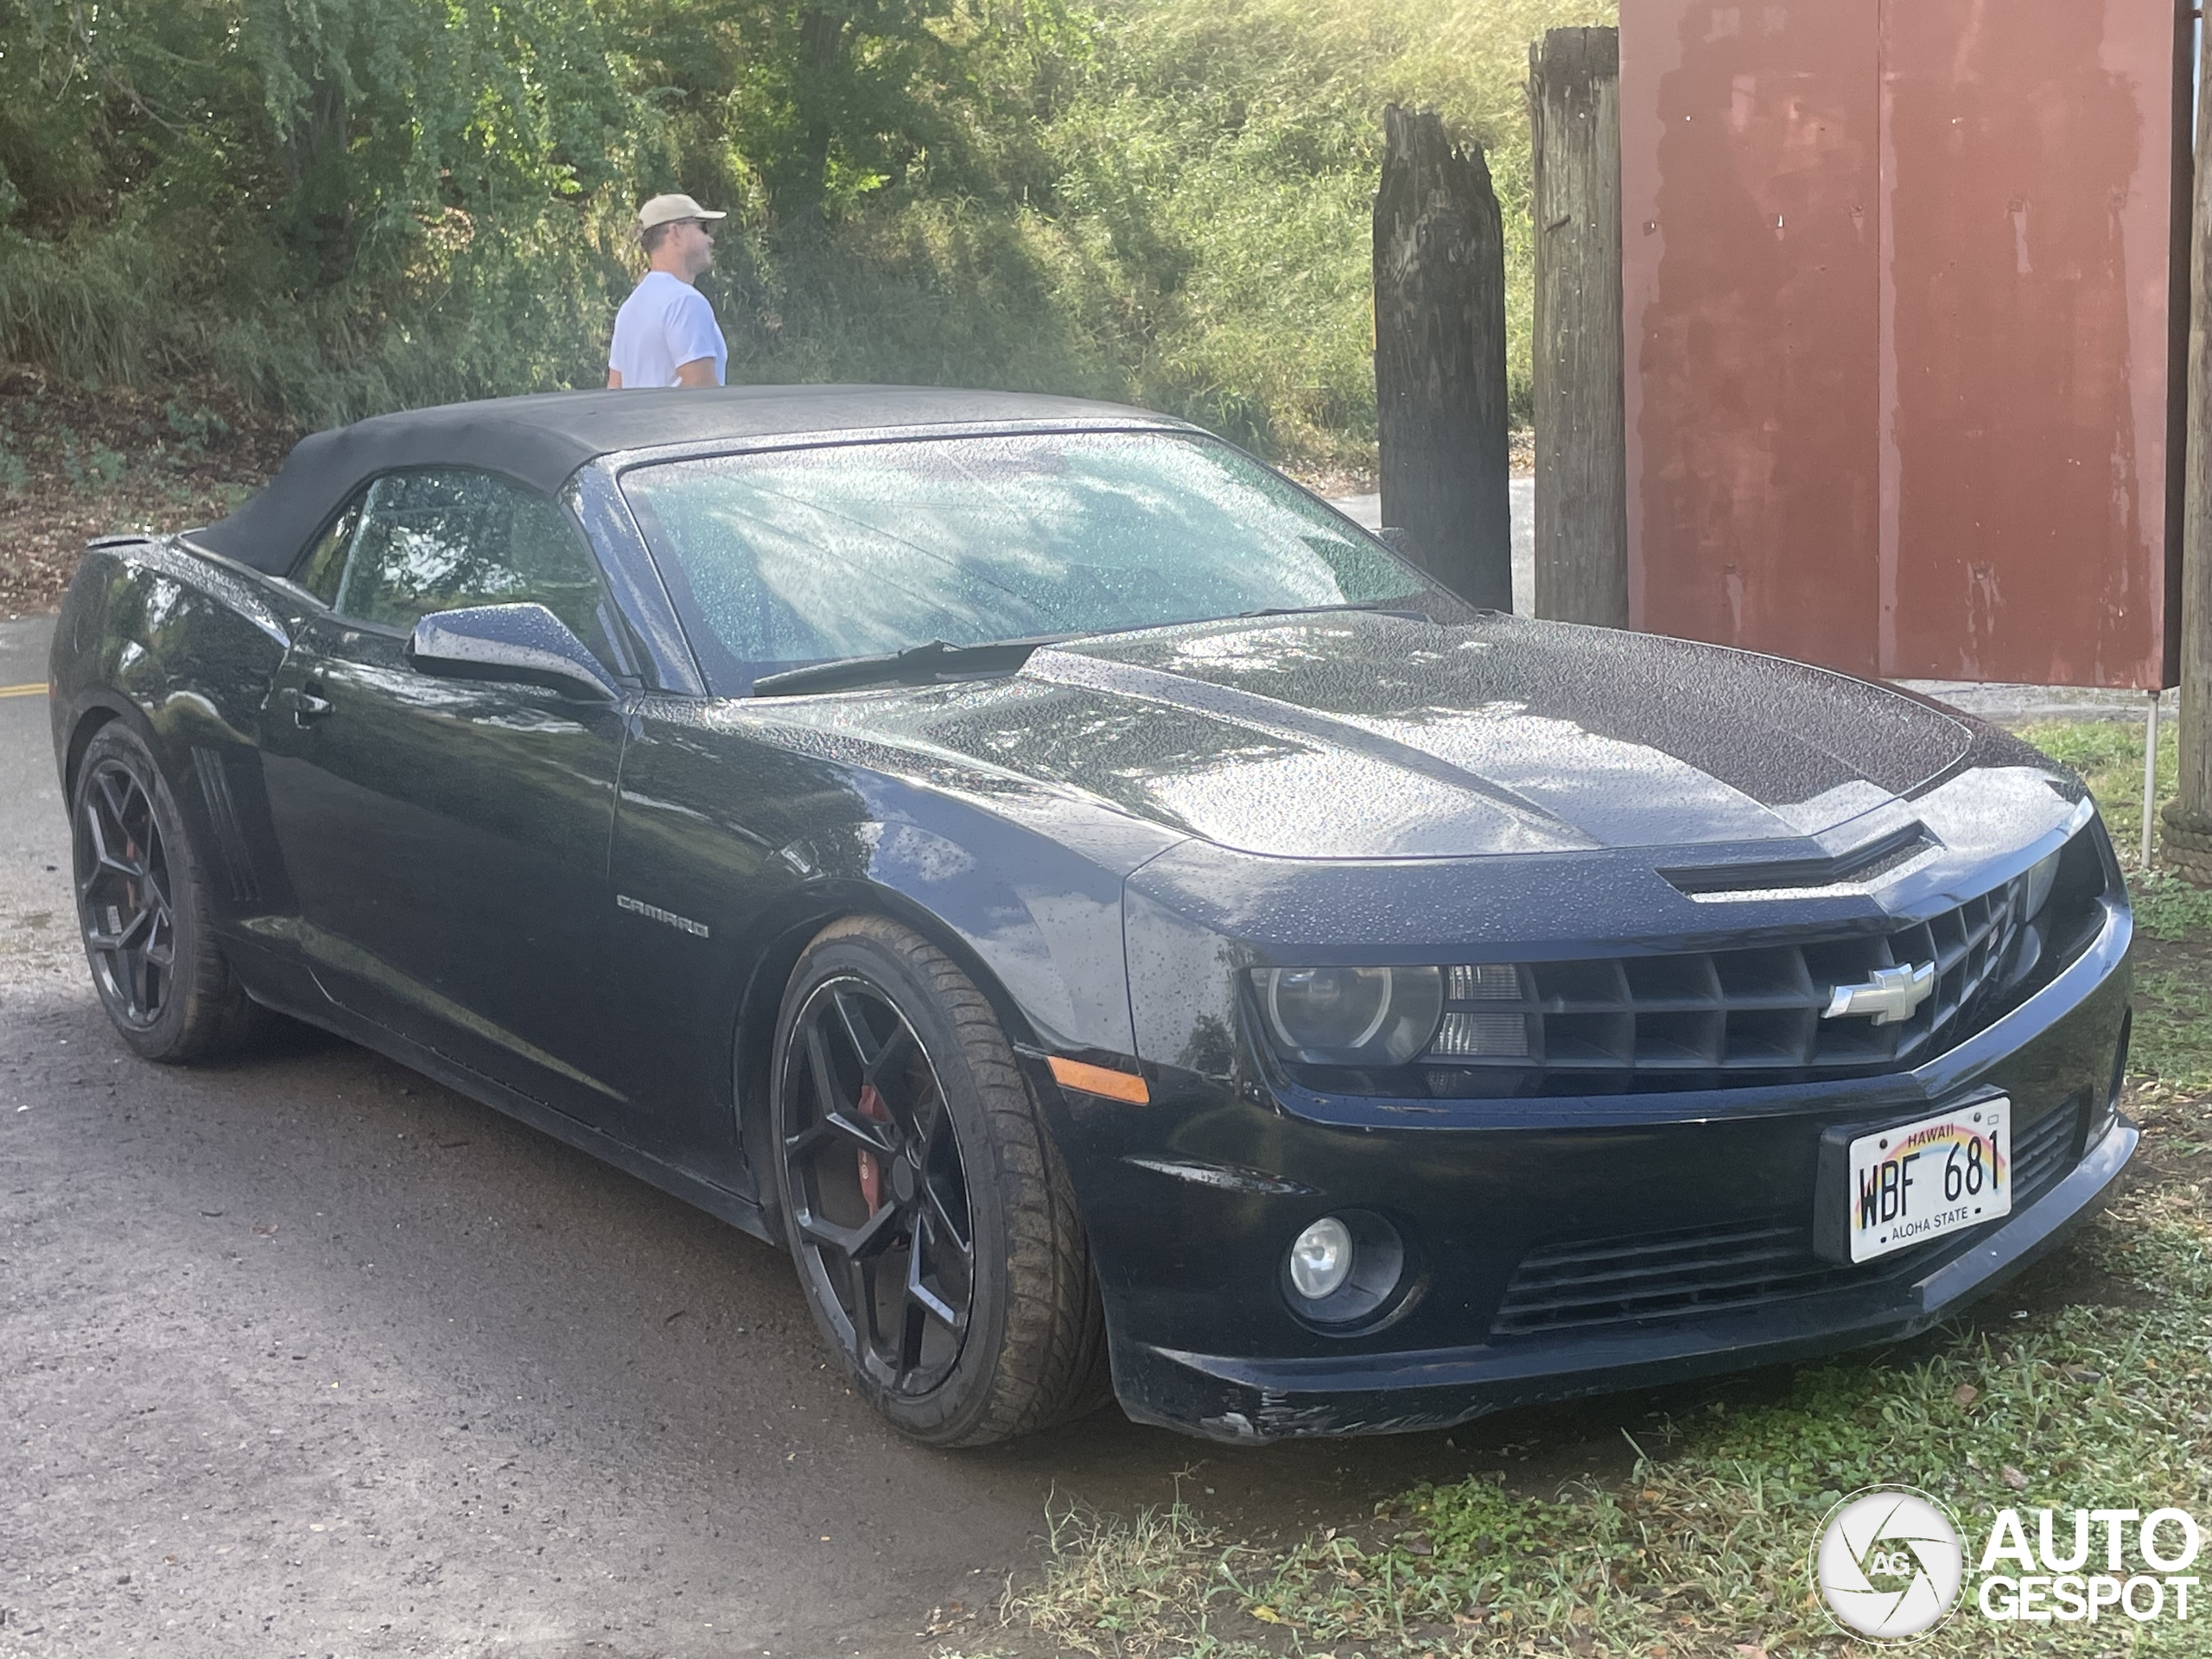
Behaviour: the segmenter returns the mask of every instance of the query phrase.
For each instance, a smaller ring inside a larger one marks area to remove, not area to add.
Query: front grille
[[[1779,1300],[1849,1282],[1859,1274],[1813,1255],[1809,1225],[1779,1223],[1744,1223],[1587,1243],[1545,1246],[1525,1255],[1492,1324],[1493,1336],[1506,1336],[1643,1321]]]
[[[1872,1262],[1851,1266],[1826,1261],[1813,1253],[1811,1224],[1765,1220],[1543,1246],[1525,1255],[1491,1323],[1494,1338],[1651,1322],[1716,1309],[1738,1309],[1900,1274],[1962,1244],[1967,1235],[1954,1234]],[[2078,1154],[2085,1096],[2079,1095],[2037,1121],[2020,1135],[2015,1148],[2013,1212],[2038,1198],[2072,1166]]]
[[[2035,967],[2042,941],[2020,914],[2028,879],[2021,876],[1929,918],[1889,931],[1803,944],[1611,958],[1462,967],[1448,970],[1444,1018],[1424,1060],[1440,1092],[1453,1092],[1455,1074],[1491,1091],[1502,1087],[1549,1092],[1708,1087],[1770,1077],[1784,1080],[1907,1068],[1959,1041],[1995,1014],[2004,988],[2018,983]],[[1934,964],[1932,991],[1906,1020],[1878,1025],[1865,1015],[1822,1018],[1837,988],[1866,982],[1877,969]]]

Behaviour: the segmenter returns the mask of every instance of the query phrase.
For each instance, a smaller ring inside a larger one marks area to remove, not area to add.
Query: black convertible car
[[[54,636],[52,712],[91,971],[122,1039],[149,1059],[184,1061],[236,1047],[270,1008],[346,1033],[790,1249],[822,1330],[887,1419],[924,1441],[969,1445],[1035,1430],[1116,1395],[1135,1418],[1241,1441],[1445,1426],[1495,1407],[1804,1357],[1927,1328],[2045,1250],[2108,1192],[2138,1139],[2115,1108],[2127,1041],[2130,912],[2107,838],[2078,780],[2010,736],[1924,701],[1824,671],[1700,645],[1470,610],[1350,521],[1241,452],[1173,419],[1065,399],[902,388],[559,394],[392,415],[306,439],[264,494],[204,531],[92,544]]]

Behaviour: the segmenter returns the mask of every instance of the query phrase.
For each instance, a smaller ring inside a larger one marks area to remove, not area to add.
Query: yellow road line
[[[44,682],[0,687],[0,699],[46,694],[48,688]]]

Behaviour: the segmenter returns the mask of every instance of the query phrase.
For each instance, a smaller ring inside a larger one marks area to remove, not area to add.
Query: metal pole
[[[2184,476],[2181,522],[2183,550],[2176,796],[2163,817],[2163,851],[2166,870],[2202,885],[2212,885],[2212,99],[2203,95],[2212,78],[2212,31],[2199,26],[2196,71],[2195,169],[2190,206],[2183,219],[2190,240],[2190,289],[2186,375],[2187,430],[2180,461]]]
[[[2148,694],[2145,729],[2145,753],[2143,791],[2140,868],[2147,874],[2152,866],[2160,693],[2153,689]]]

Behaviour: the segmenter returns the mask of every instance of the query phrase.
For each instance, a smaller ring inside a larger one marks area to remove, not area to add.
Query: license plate
[[[2009,1099],[1996,1096],[1923,1119],[1856,1138],[1848,1144],[1846,1235],[1851,1262],[1866,1261],[2008,1215],[2012,1207],[2012,1155]]]

